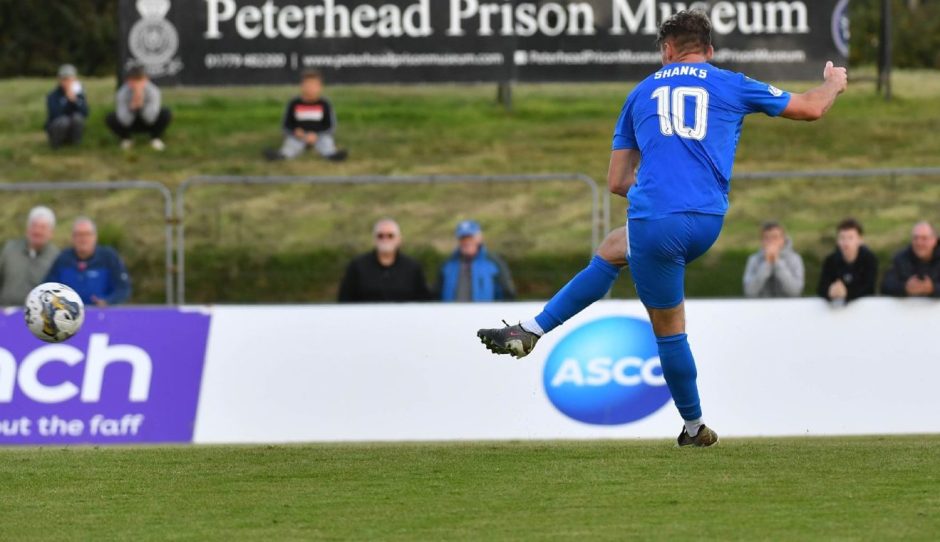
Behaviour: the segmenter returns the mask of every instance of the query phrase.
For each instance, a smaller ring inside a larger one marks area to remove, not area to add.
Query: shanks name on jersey
[[[659,71],[654,74],[654,79],[656,80],[678,76],[688,76],[697,77],[701,79],[706,79],[708,72],[704,69],[686,65],[687,66],[679,66],[671,68],[667,68]]]

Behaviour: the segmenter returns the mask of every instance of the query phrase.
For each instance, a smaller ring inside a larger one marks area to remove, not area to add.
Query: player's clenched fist
[[[835,67],[832,61],[828,61],[824,70],[824,78],[826,82],[836,85],[839,93],[841,93],[845,91],[847,87],[847,70],[843,67]]]

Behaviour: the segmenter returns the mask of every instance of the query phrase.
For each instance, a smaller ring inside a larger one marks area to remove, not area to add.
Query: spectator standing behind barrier
[[[399,225],[392,219],[383,219],[376,223],[373,228],[374,250],[359,256],[350,262],[346,269],[339,291],[338,300],[342,302],[393,302],[426,301],[431,298],[423,270],[417,261],[401,253],[402,234]]]
[[[767,222],[762,227],[762,249],[748,258],[743,280],[744,292],[747,297],[759,298],[799,297],[804,287],[804,266],[801,256],[792,249],[792,241],[788,238],[782,225],[776,222]]]
[[[45,128],[50,145],[53,149],[66,145],[78,145],[82,140],[86,119],[89,114],[89,109],[86,98],[75,67],[69,64],[65,64],[58,69],[58,86],[48,94],[46,99],[47,117]]]
[[[97,245],[97,228],[91,219],[82,217],[75,221],[72,230],[72,247],[63,251],[55,261],[45,281],[63,283],[74,289],[86,304],[93,304],[99,306],[116,305],[124,302],[129,298],[131,291],[130,279],[124,264],[117,252],[111,247]]]
[[[915,225],[912,231],[912,240],[910,245],[895,255],[891,267],[885,275],[882,285],[882,294],[898,297],[940,297],[940,251],[936,229],[929,223],[925,221]]]
[[[477,302],[508,300],[514,299],[516,294],[509,268],[502,259],[488,251],[483,243],[482,228],[476,221],[468,220],[459,223],[456,229],[456,236],[458,240],[458,247],[450,258],[442,265],[436,289],[442,301]]]
[[[830,301],[838,303],[848,302],[862,297],[875,295],[878,272],[878,261],[876,255],[864,244],[862,224],[851,218],[842,221],[837,227],[837,248],[825,259],[816,294]]]
[[[31,210],[27,218],[26,237],[7,241],[0,254],[0,304],[7,306],[22,305],[29,292],[43,280],[61,251],[51,242],[55,226],[55,215],[49,207],[38,206]]]
[[[332,161],[344,161],[348,154],[346,150],[338,149],[335,142],[335,133],[337,126],[335,110],[331,102],[322,96],[322,75],[316,69],[303,72],[301,79],[301,95],[288,102],[282,123],[285,138],[280,150],[270,149],[265,150],[264,155],[269,160],[285,160],[299,157],[307,148],[312,148],[323,157]]]
[[[172,118],[170,110],[162,106],[161,90],[150,80],[143,66],[134,66],[128,71],[125,82],[118,90],[116,96],[116,110],[107,116],[106,122],[111,131],[120,138],[121,149],[128,150],[133,147],[132,133],[147,133],[151,139],[151,146],[154,150],[162,151],[166,148],[162,138]]]

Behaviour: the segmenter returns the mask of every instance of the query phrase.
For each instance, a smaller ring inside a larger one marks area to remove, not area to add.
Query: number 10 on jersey
[[[709,94],[703,87],[675,87],[663,86],[656,89],[652,94],[651,98],[657,100],[657,104],[661,133],[666,136],[678,135],[683,138],[697,140],[703,140],[707,133],[708,108]],[[687,123],[687,108],[687,98],[694,102],[694,118],[692,123]]]

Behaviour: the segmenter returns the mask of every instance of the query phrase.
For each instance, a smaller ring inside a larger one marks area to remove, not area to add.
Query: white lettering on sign
[[[268,0],[260,5],[239,5],[239,0],[204,0],[206,8],[206,25],[203,37],[212,40],[220,39],[231,29],[244,40],[272,39],[429,37],[435,33],[431,25],[432,0],[417,0],[409,5],[363,3],[353,6],[337,4],[337,0],[321,0],[305,4],[290,4]],[[612,35],[636,34],[655,35],[661,22],[680,10],[700,9],[709,15],[715,32],[722,35],[738,32],[745,34],[805,34],[810,32],[807,3],[803,1],[774,1],[662,2],[655,0],[611,0],[611,25],[607,32]],[[474,28],[476,36],[588,36],[597,34],[595,8],[590,2],[525,2],[466,0],[441,0],[433,3],[434,9],[448,9],[446,36],[464,36]]]
[[[660,368],[660,359],[656,357],[645,360],[635,357],[627,357],[617,360],[609,358],[598,358],[589,360],[584,366],[577,360],[572,358],[564,360],[551,380],[551,387],[559,387],[563,385],[571,385],[579,387],[596,387],[605,386],[612,382],[618,385],[630,387],[644,383],[650,386],[662,386],[666,384],[660,370],[658,375],[656,370]]]
[[[430,25],[430,0],[419,0],[403,9],[395,4],[380,5],[362,4],[353,8],[336,4],[335,0],[324,0],[318,5],[276,5],[273,0],[268,0],[261,6],[249,5],[238,7],[236,0],[205,0],[207,12],[206,29],[203,35],[206,39],[220,39],[224,36],[223,24],[232,24],[239,37],[250,40],[262,37],[269,39],[282,38],[291,39],[306,38],[345,38],[349,37],[366,38],[376,36],[384,38],[403,36],[417,38],[430,36],[433,32]]]
[[[144,349],[131,345],[109,345],[109,336],[105,334],[91,334],[87,354],[74,346],[59,344],[40,347],[26,355],[18,367],[14,356],[7,350],[0,348],[0,403],[11,403],[17,383],[23,396],[40,403],[60,403],[79,397],[82,403],[93,403],[100,401],[107,367],[117,363],[125,363],[131,366],[131,377],[127,397],[130,402],[146,402],[149,397],[153,367],[151,358]],[[50,364],[64,364],[71,367],[79,365],[84,359],[85,363],[81,387],[67,378],[56,382],[43,381],[38,377],[42,368]]]

